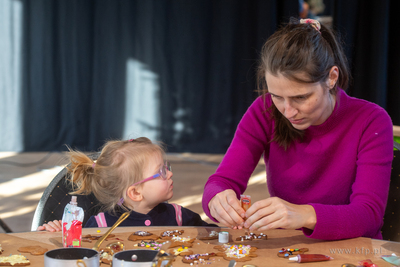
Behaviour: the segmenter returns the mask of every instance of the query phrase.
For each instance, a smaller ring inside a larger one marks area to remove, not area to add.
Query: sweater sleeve
[[[384,109],[380,108],[374,111],[364,123],[359,142],[356,166],[356,176],[352,188],[349,205],[326,205],[315,203],[311,204],[315,210],[317,218],[317,222],[314,230],[302,229],[305,235],[312,238],[328,240],[335,240],[359,237],[361,236],[382,239],[380,231],[383,224],[383,220],[388,194],[390,180],[391,164],[393,157],[393,133],[391,120]]]
[[[214,174],[210,176],[205,186],[203,196],[202,205],[205,212],[212,220],[217,221],[210,214],[208,204],[213,197],[218,193],[228,189],[234,190],[238,198],[245,191],[249,179],[254,169],[258,163],[263,152],[266,148],[268,143],[268,130],[271,126],[268,120],[268,116],[265,110],[263,98],[259,96],[253,103],[245,113],[238,126],[233,139],[221,163]]]

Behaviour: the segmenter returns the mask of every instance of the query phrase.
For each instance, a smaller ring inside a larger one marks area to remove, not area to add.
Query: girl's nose
[[[167,179],[172,179],[173,173],[172,171],[168,170],[167,171]]]

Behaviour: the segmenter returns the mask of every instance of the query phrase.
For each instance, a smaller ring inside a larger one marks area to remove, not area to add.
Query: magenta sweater
[[[382,238],[381,231],[388,193],[393,153],[393,131],[391,119],[384,109],[375,104],[348,96],[343,90],[339,90],[336,106],[330,117],[321,125],[308,127],[303,142],[296,141],[286,151],[274,142],[269,143],[273,134],[274,123],[266,109],[272,104],[270,96],[266,95],[266,108],[261,97],[257,98],[244,115],[238,126],[232,142],[216,172],[208,180],[205,186],[203,198],[203,209],[212,220],[208,207],[209,201],[219,192],[232,188],[238,196],[246,190],[248,180],[263,153],[266,166],[267,182],[270,195],[278,197],[295,204],[311,204],[316,211],[317,221],[314,231],[303,228],[304,235],[312,238],[328,240],[334,240],[359,237]]]

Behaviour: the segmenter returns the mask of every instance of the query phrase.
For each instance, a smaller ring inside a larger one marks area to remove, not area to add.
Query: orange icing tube
[[[300,254],[296,256],[289,258],[289,260],[294,261],[296,261],[300,263],[307,262],[312,262],[325,261],[333,259],[329,256],[324,255],[320,254]]]
[[[247,195],[241,195],[240,201],[241,203],[242,208],[243,208],[246,212],[249,207],[250,209],[251,204],[251,196]]]

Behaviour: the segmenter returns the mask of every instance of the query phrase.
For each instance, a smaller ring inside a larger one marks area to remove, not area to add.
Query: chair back
[[[389,192],[387,204],[384,217],[384,224],[381,230],[382,231],[383,239],[386,240],[400,242],[400,144],[394,141],[394,146],[397,150],[394,150],[394,159],[393,157],[391,176]]]
[[[71,195],[68,193],[73,191],[72,186],[67,181],[68,172],[66,166],[55,176],[45,190],[39,202],[35,211],[31,227],[31,231],[36,231],[37,227],[54,220],[61,220],[65,206],[71,201]],[[85,225],[87,220],[93,215],[97,215],[100,209],[100,204],[93,194],[88,195],[77,195],[77,200],[78,206],[84,210],[84,218],[83,225]],[[95,161],[100,153],[96,153],[88,156]]]

